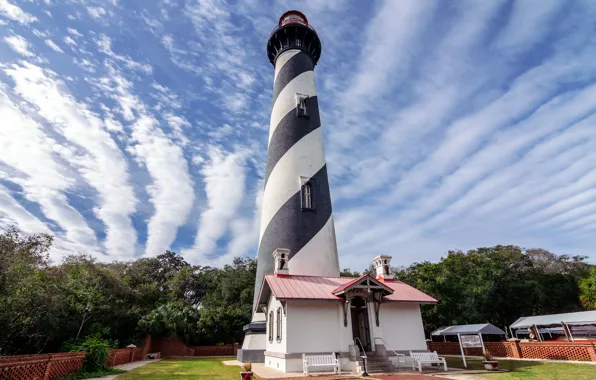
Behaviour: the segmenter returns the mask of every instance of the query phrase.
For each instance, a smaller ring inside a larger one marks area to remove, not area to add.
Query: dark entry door
[[[371,350],[370,330],[367,309],[365,308],[351,308],[351,314],[353,335],[353,339],[359,338],[363,346],[365,351],[370,352]]]

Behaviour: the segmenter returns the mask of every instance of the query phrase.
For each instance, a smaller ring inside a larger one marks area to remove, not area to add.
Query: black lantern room
[[[321,53],[321,43],[315,30],[308,23],[308,21],[304,14],[295,10],[291,10],[282,15],[277,26],[272,32],[269,38],[267,46],[267,52],[270,62],[274,65],[278,56],[285,51],[292,49],[298,49],[304,51],[310,55],[315,65],[319,60]]]

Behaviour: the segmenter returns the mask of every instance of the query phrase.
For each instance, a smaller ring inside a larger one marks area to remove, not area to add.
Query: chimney
[[[392,257],[385,255],[380,255],[372,259],[373,261],[374,267],[376,271],[376,279],[383,281],[394,281],[394,276],[391,270],[391,261]]]
[[[274,274],[276,277],[283,276],[289,276],[288,262],[288,258],[290,253],[289,249],[282,248],[278,248],[273,252],[274,262]]]

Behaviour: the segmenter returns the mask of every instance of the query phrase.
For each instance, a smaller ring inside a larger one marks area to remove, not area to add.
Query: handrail
[[[356,343],[356,341],[358,341],[362,350],[362,354],[364,354],[360,357],[363,358],[364,372],[363,370],[362,376],[364,377],[368,377],[369,375],[367,372],[367,356],[362,343],[359,337],[354,338],[354,343]]]
[[[356,337],[355,339],[354,337],[354,342],[355,344],[357,340],[358,341],[361,349],[362,349],[363,356],[362,357],[366,359],[367,357],[367,356],[361,341],[359,338],[360,337]]]
[[[406,363],[406,355],[402,354],[398,354],[395,350],[391,349],[390,350],[397,356],[398,370],[401,371],[401,362],[399,358],[402,357],[404,358],[403,362]],[[378,339],[384,343],[386,349],[389,347],[382,337],[375,337],[373,340],[375,343],[377,339]]]

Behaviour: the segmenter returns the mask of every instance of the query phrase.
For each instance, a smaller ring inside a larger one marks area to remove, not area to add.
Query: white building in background
[[[361,349],[368,353],[370,366],[375,369],[390,370],[397,365],[397,354],[407,354],[411,351],[427,351],[420,309],[420,304],[437,303],[435,299],[394,278],[391,272],[391,256],[379,256],[374,258],[376,278],[366,274],[358,278],[294,275],[284,261],[286,250],[279,249],[274,252],[275,274],[266,275],[258,295],[258,307],[266,316],[266,333],[265,366],[284,372],[302,372],[302,354],[335,353],[340,357],[342,371],[355,371],[359,365]]]

